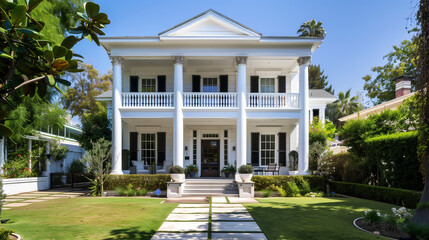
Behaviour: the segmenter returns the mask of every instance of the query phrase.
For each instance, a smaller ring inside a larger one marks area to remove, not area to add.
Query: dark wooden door
[[[220,141],[218,140],[201,140],[201,176],[204,177],[219,177],[220,175]]]

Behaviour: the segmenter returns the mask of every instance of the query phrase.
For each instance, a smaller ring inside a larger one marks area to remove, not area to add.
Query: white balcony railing
[[[237,93],[183,93],[183,103],[184,107],[202,107],[223,108],[232,108],[237,107]]]
[[[247,93],[247,107],[254,108],[299,108],[299,93]]]
[[[128,93],[122,93],[122,106],[125,107],[173,107],[173,93],[168,92],[156,93],[142,93],[130,92]]]

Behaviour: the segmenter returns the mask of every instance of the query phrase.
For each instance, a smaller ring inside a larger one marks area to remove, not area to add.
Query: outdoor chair
[[[272,175],[275,175],[276,172],[278,176],[279,174],[279,168],[278,168],[276,163],[269,163],[268,168],[264,171],[267,173],[272,172]]]

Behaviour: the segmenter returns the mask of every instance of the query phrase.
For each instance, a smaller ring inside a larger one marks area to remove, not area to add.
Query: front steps
[[[237,185],[233,179],[205,179],[199,178],[201,179],[186,179],[186,184],[183,190],[182,198],[183,197],[206,196],[221,196],[234,197],[238,197],[238,190]]]

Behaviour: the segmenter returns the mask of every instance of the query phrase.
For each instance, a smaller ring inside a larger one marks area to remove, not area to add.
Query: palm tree
[[[326,111],[327,117],[338,126],[339,126],[339,124],[338,119],[342,117],[346,116],[361,110],[363,109],[363,107],[359,100],[359,96],[355,96],[351,97],[350,95],[351,89],[350,89],[345,92],[347,93],[339,92],[338,96],[338,100],[328,105]]]
[[[305,22],[301,25],[299,31],[298,29],[297,33],[301,33],[300,36],[317,37],[321,38],[325,38],[326,37],[326,33],[325,29],[321,26],[323,22],[317,21],[317,23],[315,19],[312,19],[312,20]]]

